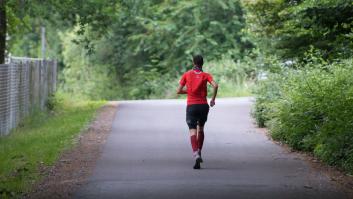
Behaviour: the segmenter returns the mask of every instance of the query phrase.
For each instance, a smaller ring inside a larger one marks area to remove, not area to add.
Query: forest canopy
[[[174,89],[160,84],[160,82],[177,82],[178,75],[191,67],[191,59],[193,54],[203,54],[207,62],[215,60],[230,59],[234,61],[240,60],[252,50],[253,44],[247,38],[243,31],[245,27],[245,13],[240,1],[228,0],[215,1],[211,0],[180,1],[170,0],[154,0],[138,1],[134,0],[106,1],[91,0],[87,1],[61,1],[51,0],[43,2],[39,1],[7,1],[8,29],[9,38],[7,46],[10,55],[17,56],[40,57],[40,27],[45,26],[47,33],[47,56],[59,60],[61,64],[60,88],[66,92],[78,94],[84,97],[97,99],[101,98],[108,99],[131,98],[170,97],[167,90]]]
[[[60,66],[60,90],[86,98],[97,99],[135,99],[175,97],[173,88],[178,81],[179,75],[190,68],[192,55],[203,54],[206,61],[205,67],[214,66],[211,70],[220,75],[218,80],[230,84],[247,86],[249,82],[253,82],[258,74],[265,70],[275,70],[273,62],[285,62],[289,60],[295,63],[305,61],[308,54],[317,54],[324,60],[331,61],[339,58],[346,59],[352,55],[353,43],[352,29],[353,3],[348,0],[237,0],[197,0],[193,1],[183,0],[109,0],[105,1],[95,0],[82,1],[56,0],[41,1],[33,0],[6,0],[5,3],[7,19],[7,54],[14,56],[40,57],[40,27],[46,27],[47,58],[58,59]],[[222,69],[225,62],[234,75],[217,72]],[[239,83],[239,79],[245,80]]]

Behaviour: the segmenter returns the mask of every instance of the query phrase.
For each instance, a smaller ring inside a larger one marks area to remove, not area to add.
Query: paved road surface
[[[192,170],[193,162],[187,126],[185,122],[185,100],[159,100],[122,102],[119,107],[112,130],[93,175],[89,179],[88,183],[76,193],[75,198],[100,198],[179,199],[240,198],[346,198],[330,182],[328,178],[310,168],[309,164],[294,155],[288,153],[279,146],[268,140],[265,135],[255,128],[249,115],[252,100],[248,98],[235,98],[233,99],[219,99],[215,107],[210,110],[209,119],[205,128],[205,141],[203,153],[204,162],[201,170]]]

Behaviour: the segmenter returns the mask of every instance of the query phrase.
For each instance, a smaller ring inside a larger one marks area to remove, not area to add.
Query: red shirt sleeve
[[[207,76],[207,80],[210,84],[213,80],[213,78],[211,74],[208,74]]]
[[[186,74],[185,72],[182,76],[180,82],[179,80],[179,84],[182,86],[185,86],[186,84]]]

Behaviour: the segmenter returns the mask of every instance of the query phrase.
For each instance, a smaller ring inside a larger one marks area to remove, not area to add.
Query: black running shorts
[[[196,129],[197,127],[197,125],[204,126],[204,125],[207,120],[207,118],[209,110],[209,105],[207,104],[191,104],[193,105],[188,105],[186,111],[186,122],[190,130],[191,129]]]

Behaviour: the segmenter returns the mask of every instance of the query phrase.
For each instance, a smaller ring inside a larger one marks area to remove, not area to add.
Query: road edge
[[[331,182],[337,186],[337,188],[344,192],[348,197],[353,198],[353,176],[350,175],[343,171],[337,167],[333,166],[331,166],[323,162],[312,154],[311,153],[295,150],[286,144],[279,141],[274,140],[271,136],[269,130],[266,128],[255,127],[258,131],[259,132],[264,133],[268,140],[284,149],[287,153],[291,153],[294,154],[303,161],[307,162],[311,168],[312,169],[318,171],[322,174],[329,178]],[[256,127],[256,122],[255,125]]]

